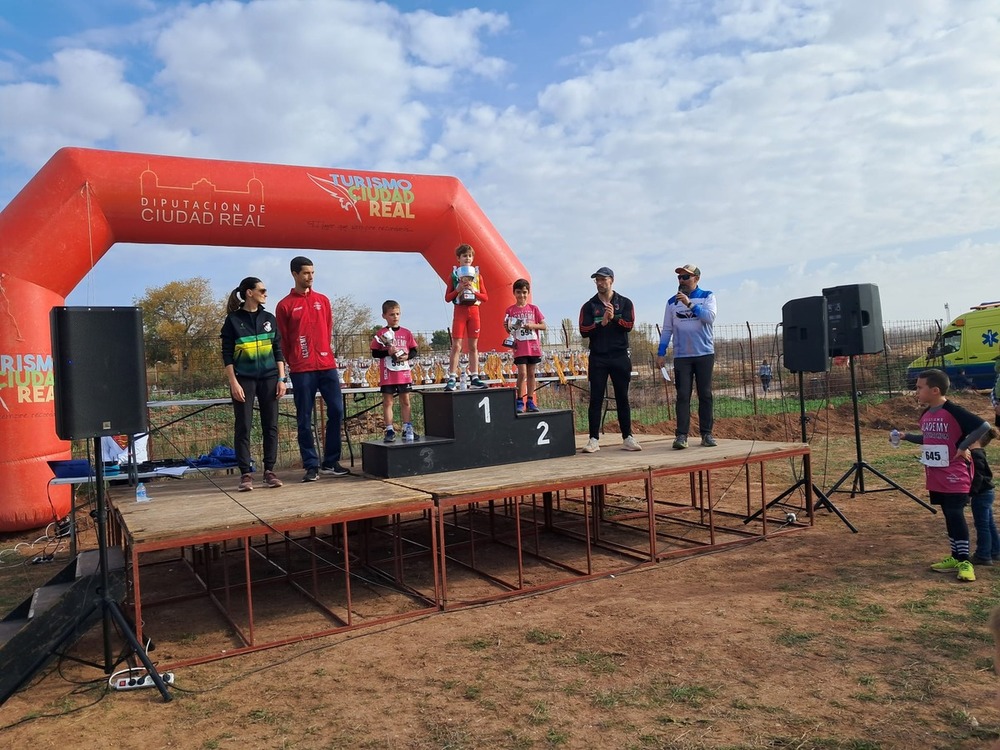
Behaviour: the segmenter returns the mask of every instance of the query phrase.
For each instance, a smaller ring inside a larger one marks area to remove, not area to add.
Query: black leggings
[[[964,510],[964,505],[950,503],[940,506],[945,519],[947,533],[950,539],[954,540],[965,541],[969,541],[969,530]]]
[[[949,539],[953,542],[965,542],[967,547],[970,538],[969,529],[965,514],[965,508],[969,497],[964,495],[941,494],[931,493],[931,500],[940,505],[946,524],[946,529]]]

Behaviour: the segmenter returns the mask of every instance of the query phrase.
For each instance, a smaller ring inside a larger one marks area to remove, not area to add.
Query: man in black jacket
[[[639,451],[641,447],[632,435],[629,390],[632,368],[628,336],[634,325],[634,308],[631,300],[613,291],[614,273],[609,267],[601,267],[591,276],[595,281],[598,293],[585,303],[580,311],[579,328],[581,336],[589,341],[588,377],[590,385],[590,399],[588,412],[589,440],[582,452],[593,453],[600,450],[599,437],[602,413],[609,376],[613,387],[624,450]]]

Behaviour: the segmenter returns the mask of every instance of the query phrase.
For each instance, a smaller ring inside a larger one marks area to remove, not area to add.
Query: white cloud
[[[0,146],[7,157],[22,163],[40,164],[59,148],[69,143],[93,144],[111,138],[133,126],[142,116],[144,110],[143,93],[125,81],[123,62],[98,51],[82,49],[65,49],[55,53],[51,61],[40,68],[41,76],[55,83],[19,82],[0,87]]]
[[[241,160],[455,174],[466,185],[533,275],[535,299],[550,317],[573,317],[592,288],[588,275],[600,265],[613,265],[619,289],[635,299],[642,319],[658,322],[676,264],[695,261],[705,270],[705,284],[719,293],[723,321],[778,320],[783,302],[843,283],[878,283],[887,317],[939,316],[925,304],[947,263],[972,254],[996,262],[1000,181],[1000,103],[994,88],[1000,74],[1000,24],[994,2],[933,0],[741,0],[648,2],[628,23],[633,39],[608,48],[603,28],[577,35],[571,76],[539,87],[535,106],[511,106],[504,97],[523,61],[502,57],[505,35],[537,33],[541,50],[547,30],[516,28],[518,17],[466,7],[452,12],[403,12],[390,4],[349,0],[256,0],[175,7],[131,25],[128,46],[112,25],[64,41],[64,49],[34,70],[15,62],[0,69],[0,146],[10,162],[40,166],[59,146],[73,144]],[[343,253],[336,263],[374,307],[388,290],[368,278],[386,259]],[[431,274],[427,294],[412,306],[433,310],[436,328],[448,324]],[[970,299],[951,298],[952,310],[982,301],[988,280],[976,277],[963,286]],[[215,273],[198,267],[184,275]]]

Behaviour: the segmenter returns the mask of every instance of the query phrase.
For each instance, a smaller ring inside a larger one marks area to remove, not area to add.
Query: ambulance
[[[964,388],[989,389],[993,387],[998,375],[996,368],[1000,359],[1000,301],[981,303],[955,319],[939,333],[926,355],[913,361],[907,368],[907,381],[912,388],[920,371],[931,367],[942,369],[948,374],[954,388]]]

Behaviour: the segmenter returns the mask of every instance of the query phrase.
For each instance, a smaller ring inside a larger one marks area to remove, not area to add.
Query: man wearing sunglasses
[[[718,445],[712,433],[714,417],[713,409],[712,376],[714,365],[714,349],[713,328],[717,312],[715,294],[698,286],[701,274],[697,266],[690,264],[675,268],[678,280],[678,292],[667,301],[658,350],[658,365],[664,366],[669,345],[673,340],[674,376],[677,392],[677,423],[674,450],[688,448],[687,440],[690,427],[690,403],[693,386],[697,387],[699,428],[702,446],[711,447]]]

